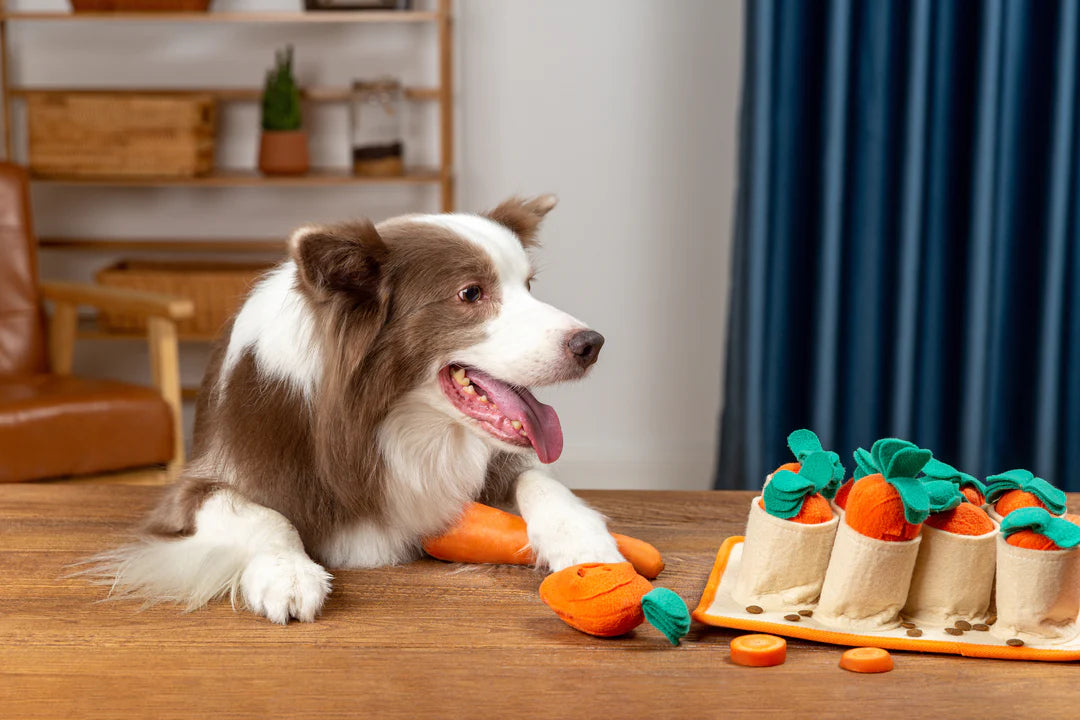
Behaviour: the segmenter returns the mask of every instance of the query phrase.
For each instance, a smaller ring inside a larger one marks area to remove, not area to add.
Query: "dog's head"
[[[300,288],[312,303],[328,344],[323,392],[339,394],[343,402],[379,416],[399,398],[419,398],[501,449],[535,453],[542,462],[553,462],[561,454],[563,439],[557,413],[536,399],[529,388],[583,377],[596,360],[605,339],[577,319],[531,296],[534,270],[526,250],[535,246],[538,226],[557,201],[552,195],[529,199],[512,198],[485,215],[418,215],[392,219],[377,226],[365,221],[326,227],[302,228],[291,237],[290,250],[297,265]]]

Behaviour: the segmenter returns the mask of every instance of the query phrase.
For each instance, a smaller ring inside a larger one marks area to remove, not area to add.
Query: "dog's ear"
[[[543,219],[557,204],[557,197],[551,193],[531,198],[524,198],[517,196],[508,199],[486,214],[488,218],[508,228],[516,234],[525,248],[537,246],[536,235],[540,224]]]
[[[303,227],[294,232],[289,241],[289,253],[297,265],[299,278],[317,299],[324,300],[339,294],[347,294],[354,305],[380,304],[385,298],[385,286],[384,267],[389,251],[370,220],[362,220],[325,227],[315,226]]]

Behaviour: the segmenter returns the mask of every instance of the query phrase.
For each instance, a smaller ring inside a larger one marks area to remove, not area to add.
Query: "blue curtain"
[[[851,450],[884,436],[899,436],[933,450],[936,456],[980,477],[1021,466],[1067,489],[1080,490],[1080,16],[1080,2],[1005,0],[750,0],[748,4],[731,321],[716,487],[759,488],[765,474],[789,458],[784,439],[793,428],[810,427],[851,466]]]

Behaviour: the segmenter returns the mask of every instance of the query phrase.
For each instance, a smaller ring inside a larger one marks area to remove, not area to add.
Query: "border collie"
[[[578,320],[530,295],[533,270],[526,250],[535,246],[539,223],[557,202],[551,195],[531,199],[511,198],[486,214],[408,215],[374,225],[367,220],[298,229],[289,240],[289,259],[270,272],[253,289],[214,351],[198,398],[192,462],[145,521],[137,541],[99,557],[95,571],[119,596],[178,602],[194,609],[224,594],[277,623],[314,620],[331,590],[331,575],[323,568],[368,568],[407,562],[420,557],[422,540],[448,530],[471,501],[514,502],[527,523],[529,541],[539,566],[555,571],[582,562],[622,562],[604,519],[540,467],[558,459],[564,442],[556,411],[536,399],[529,388],[581,378],[596,360],[604,338]]]

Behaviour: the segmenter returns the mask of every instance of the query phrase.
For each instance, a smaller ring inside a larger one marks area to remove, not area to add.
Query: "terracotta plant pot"
[[[268,175],[301,175],[309,170],[309,158],[306,132],[302,130],[288,131],[265,131],[261,134],[258,165],[261,172]]]

